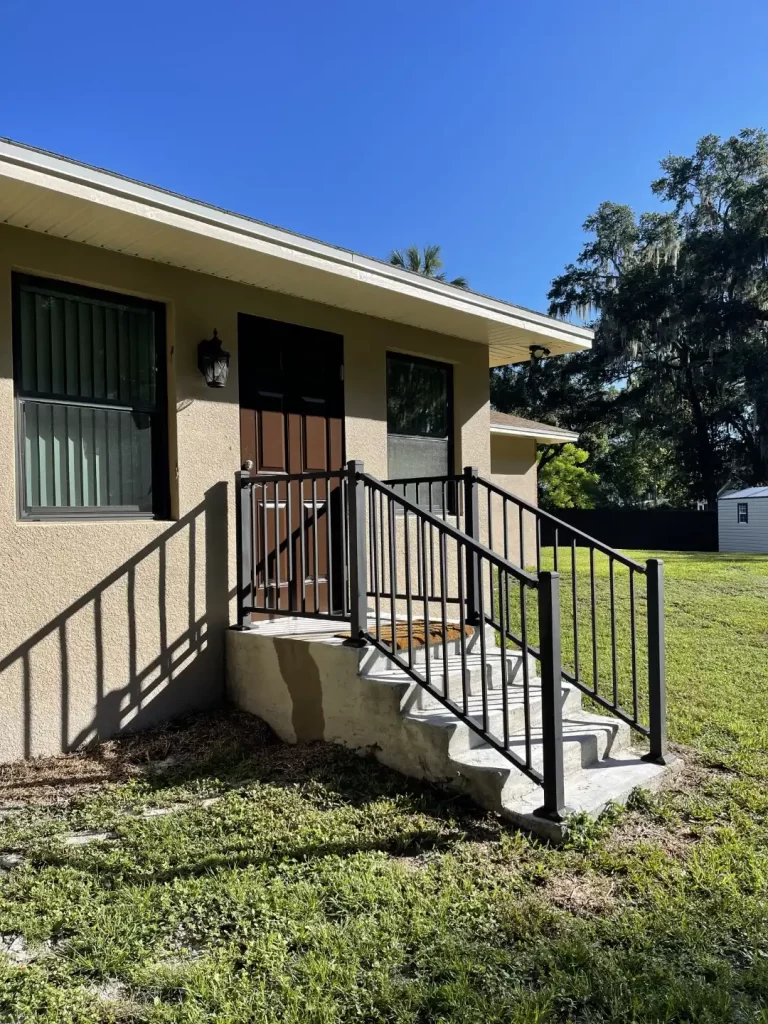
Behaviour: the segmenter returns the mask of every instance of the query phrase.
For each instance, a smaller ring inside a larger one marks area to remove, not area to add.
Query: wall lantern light
[[[215,388],[220,388],[226,385],[229,370],[230,354],[222,349],[220,340],[214,328],[212,339],[200,341],[198,348],[198,368],[205,378],[207,386]]]
[[[550,350],[544,346],[538,345],[530,345],[529,350],[532,361],[537,362],[550,355]]]

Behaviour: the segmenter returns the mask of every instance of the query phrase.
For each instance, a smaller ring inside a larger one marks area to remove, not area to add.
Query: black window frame
[[[20,520],[35,522],[68,521],[170,520],[170,474],[167,331],[167,309],[165,303],[140,298],[132,295],[27,273],[12,272],[12,334],[15,431],[17,514]],[[61,295],[85,298],[154,312],[155,392],[154,410],[107,399],[90,400],[28,391],[22,387],[21,344],[21,289],[25,285],[51,290]],[[150,416],[151,425],[152,473],[152,512],[146,512],[127,506],[26,506],[25,454],[23,440],[24,406],[27,402],[129,412],[142,412]]]
[[[748,502],[737,502],[737,525],[748,524]],[[742,519],[742,511],[744,517]]]

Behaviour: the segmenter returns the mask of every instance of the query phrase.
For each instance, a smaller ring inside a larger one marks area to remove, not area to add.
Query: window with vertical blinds
[[[113,294],[18,275],[14,276],[15,381],[18,410],[20,481],[22,514],[29,518],[130,516],[161,517],[167,515],[167,462],[165,380],[164,307]]]

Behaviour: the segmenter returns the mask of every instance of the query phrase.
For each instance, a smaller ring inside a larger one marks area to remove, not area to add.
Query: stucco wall
[[[231,479],[239,464],[237,313],[245,312],[340,333],[345,339],[346,457],[362,459],[373,474],[386,477],[386,410],[385,355],[389,349],[453,362],[457,468],[470,462],[486,473],[490,470],[487,349],[479,345],[27,231],[0,225],[0,536],[4,556],[0,580],[0,760],[56,752],[218,701],[223,693],[223,632],[231,618],[235,545]],[[137,295],[166,303],[169,364],[170,458],[173,522],[30,523],[17,520],[11,330],[11,270],[17,270]],[[216,327],[233,359],[229,386],[221,391],[207,389],[196,368],[196,344]]]
[[[491,460],[491,479],[500,487],[533,505],[537,505],[537,474],[536,457],[537,447],[535,439],[524,438],[507,435],[492,434],[490,446]],[[535,564],[535,523],[533,515],[526,512],[523,516],[523,555],[527,568]],[[518,564],[522,562],[519,543],[519,519],[508,507],[507,518],[507,552],[511,560]],[[494,498],[493,513],[494,533],[492,547],[503,555],[503,522],[502,503],[500,498]]]

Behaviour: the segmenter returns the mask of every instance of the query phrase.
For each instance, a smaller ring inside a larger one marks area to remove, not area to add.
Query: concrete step
[[[484,678],[487,692],[501,691],[504,681],[502,653],[498,647],[487,651],[484,661],[477,650],[462,657],[458,655],[450,655],[447,659],[414,661],[413,669],[438,692],[458,703],[463,703],[465,668],[467,696],[482,695]],[[386,681],[398,676],[409,679],[409,675],[387,658],[375,662],[372,668],[366,667],[360,674],[366,678]],[[506,685],[523,686],[523,659],[520,651],[506,650]],[[422,687],[417,687],[416,706],[422,709],[442,707],[441,703]],[[529,684],[532,690],[538,684],[533,661],[529,657]]]
[[[397,687],[402,696],[400,707],[403,724],[419,757],[420,766],[429,777],[449,777],[479,804],[528,829],[556,841],[563,837],[565,825],[534,814],[543,801],[542,788],[509,760],[383,655],[373,663],[377,670],[364,672],[368,681]],[[562,684],[563,756],[567,810],[597,816],[608,802],[624,802],[635,787],[658,788],[670,768],[642,761],[643,748],[633,742],[632,729],[620,720],[583,711],[581,691],[567,683]],[[504,745],[504,696],[501,685],[501,649],[487,646],[485,702],[483,696],[481,659],[475,642],[473,652],[466,657],[468,686],[467,714],[482,728],[484,720],[493,739]],[[505,651],[509,684],[506,689],[509,750],[525,761],[525,710],[521,651]],[[543,772],[540,680],[530,671],[528,709],[531,732],[531,768]],[[447,659],[448,696],[463,708],[462,659],[454,651]],[[443,691],[443,660],[431,662],[433,684]],[[424,673],[424,658],[413,666]]]
[[[500,754],[487,745],[464,754],[458,752],[451,757],[456,771],[456,783],[480,805],[494,811],[523,828],[558,842],[565,836],[568,815],[581,812],[596,818],[609,803],[623,804],[637,787],[653,791],[661,787],[683,763],[678,759],[670,758],[665,766],[642,760],[642,748],[625,746],[587,764],[574,768],[571,757],[565,772],[566,822],[552,822],[536,813],[544,800],[541,787],[527,780],[523,773]],[[565,739],[565,756],[575,737],[571,735]]]

